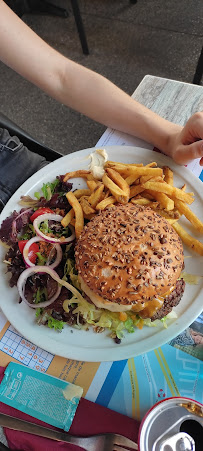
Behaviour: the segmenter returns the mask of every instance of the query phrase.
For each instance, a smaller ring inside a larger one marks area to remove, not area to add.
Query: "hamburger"
[[[185,283],[180,277],[184,262],[182,242],[176,232],[166,219],[156,213],[149,207],[138,206],[133,204],[119,204],[103,211],[87,223],[82,232],[75,247],[75,257],[79,280],[81,288],[89,302],[94,304],[97,308],[112,312],[132,312],[144,319],[149,318],[153,321],[165,317],[179,303],[184,291]]]

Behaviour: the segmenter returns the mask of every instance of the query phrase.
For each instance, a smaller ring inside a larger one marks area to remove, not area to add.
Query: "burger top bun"
[[[162,217],[148,207],[137,206],[129,203],[125,205],[121,204],[103,211],[88,222],[84,228],[77,242],[75,250],[76,263],[82,288],[85,292],[96,305],[112,311],[123,311],[131,309],[137,311],[142,310],[146,302],[151,300],[155,297],[167,294],[174,288],[183,267],[183,248],[181,240],[171,225]]]

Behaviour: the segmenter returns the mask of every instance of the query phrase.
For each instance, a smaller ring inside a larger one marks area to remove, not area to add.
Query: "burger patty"
[[[178,305],[181,299],[184,292],[185,286],[185,281],[182,279],[178,279],[180,280],[177,280],[175,289],[167,296],[166,297],[164,302],[161,308],[155,313],[151,319],[151,321],[154,321],[158,319],[160,320],[161,319],[171,312],[173,308],[174,307]]]

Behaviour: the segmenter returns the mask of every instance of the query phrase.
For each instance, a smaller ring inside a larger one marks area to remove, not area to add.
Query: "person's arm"
[[[134,100],[104,77],[68,59],[53,49],[38,36],[20,19],[14,14],[4,2],[0,0],[0,59],[7,65],[60,102],[77,111],[107,126],[141,138],[157,147],[176,161],[181,164],[198,157],[203,157],[203,142],[194,142],[197,138],[203,138],[203,114],[199,113],[193,116],[187,129],[167,121]],[[188,146],[188,141],[193,143]]]

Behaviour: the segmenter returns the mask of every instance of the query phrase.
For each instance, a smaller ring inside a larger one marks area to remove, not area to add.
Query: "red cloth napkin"
[[[73,435],[86,435],[109,432],[118,433],[127,437],[137,442],[139,426],[139,422],[100,405],[96,404],[85,399],[81,398],[72,424],[69,433]],[[74,451],[79,451],[81,448],[71,444],[59,442],[29,434],[5,428],[4,429],[10,450],[33,451],[55,451],[59,450]],[[0,412],[53,429],[58,430],[54,427],[9,406],[0,402]],[[5,368],[0,367],[0,383],[3,378]]]

